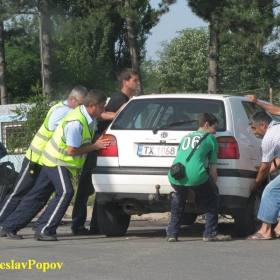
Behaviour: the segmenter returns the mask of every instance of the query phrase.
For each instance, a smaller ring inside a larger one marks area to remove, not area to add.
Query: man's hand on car
[[[259,185],[257,182],[252,182],[254,183],[251,183],[249,190],[249,196],[251,196],[251,194],[255,192],[257,189]]]
[[[245,95],[245,97],[247,97],[251,102],[256,103],[258,99],[257,99],[255,95]]]

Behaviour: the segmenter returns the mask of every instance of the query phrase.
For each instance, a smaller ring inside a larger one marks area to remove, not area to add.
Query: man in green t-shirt
[[[167,242],[173,242],[178,241],[178,235],[182,222],[184,214],[186,201],[191,193],[194,193],[197,200],[202,202],[205,210],[206,220],[205,229],[203,235],[203,241],[226,241],[231,239],[231,236],[219,234],[217,229],[218,223],[219,195],[219,191],[217,186],[215,183],[217,179],[217,171],[216,167],[218,150],[218,146],[216,138],[212,135],[216,133],[218,121],[216,117],[209,113],[204,113],[199,116],[197,123],[198,130],[183,137],[178,148],[178,152],[173,164],[180,162],[185,167],[185,177],[181,179],[174,179],[171,175],[169,170],[168,174],[168,178],[175,192],[171,205],[171,219],[167,228]],[[204,166],[207,159],[209,163],[209,176]],[[187,159],[194,149],[193,154],[187,163]],[[198,147],[197,145],[200,140],[207,133],[208,133],[200,143]]]

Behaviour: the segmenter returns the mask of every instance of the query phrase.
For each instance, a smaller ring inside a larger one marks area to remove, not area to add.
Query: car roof
[[[171,93],[169,94],[152,94],[148,95],[134,96],[133,98],[141,99],[168,98],[189,98],[208,99],[220,99],[231,98],[245,100],[249,101],[248,98],[241,96],[237,96],[225,94],[215,94],[195,93]]]
[[[140,99],[169,98],[187,98],[206,99],[214,99],[218,100],[227,99],[235,99],[243,101],[251,102],[247,97],[243,96],[238,96],[227,94],[217,94],[197,93],[169,93],[167,94],[152,94],[146,95],[134,96],[130,99]],[[260,101],[267,104],[272,104],[269,102],[261,99],[257,99]]]

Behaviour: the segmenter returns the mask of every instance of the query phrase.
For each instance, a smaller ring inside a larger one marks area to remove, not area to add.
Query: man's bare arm
[[[257,177],[253,183],[251,185],[249,191],[249,195],[250,195],[257,190],[257,189],[268,175],[270,171],[271,167],[271,162],[262,162],[262,164],[259,169],[257,176]]]
[[[280,115],[280,107],[275,106],[271,104],[267,104],[260,101],[254,96],[256,95],[245,95],[245,97],[246,97],[251,101],[265,110],[271,114],[276,115]]]
[[[99,118],[97,119],[102,121],[109,120],[113,120],[115,118],[116,114],[117,113],[111,112],[103,112]]]

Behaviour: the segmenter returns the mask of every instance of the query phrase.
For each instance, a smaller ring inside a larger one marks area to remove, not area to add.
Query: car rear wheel
[[[122,211],[122,210],[117,204],[113,203],[109,203],[109,204],[102,205],[98,205],[98,222],[101,233],[102,233],[107,236],[121,236],[125,234],[128,228],[130,221],[130,215],[128,215]]]
[[[261,189],[254,193],[249,197],[248,202],[246,207],[247,208],[235,210],[233,214],[233,218],[235,219],[235,230],[238,235],[242,237],[244,237],[254,233],[255,232],[260,228],[262,223],[257,217],[258,212],[262,195],[263,189]]]

